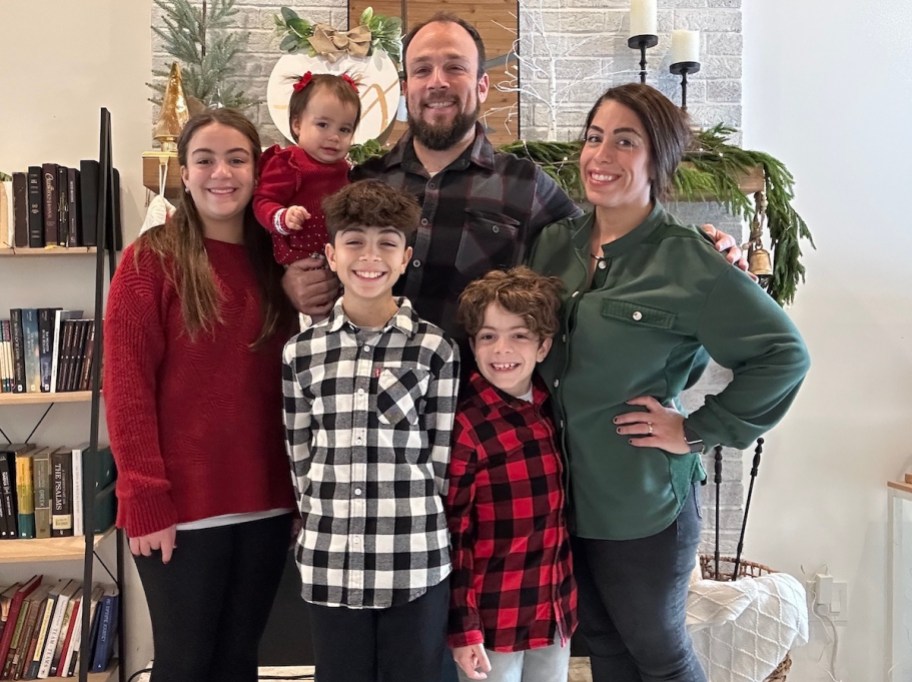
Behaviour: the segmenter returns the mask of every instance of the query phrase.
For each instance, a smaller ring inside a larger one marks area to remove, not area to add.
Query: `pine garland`
[[[258,104],[258,100],[249,97],[229,80],[237,73],[233,63],[236,57],[244,51],[250,33],[232,31],[232,18],[238,13],[234,0],[203,0],[200,7],[196,7],[188,0],[152,0],[164,13],[162,20],[164,28],[152,26],[153,32],[162,39],[165,51],[180,62],[183,87],[186,95],[197,99],[207,106],[219,105],[242,109]],[[160,83],[147,83],[159,95],[152,100],[159,104],[166,85]],[[169,71],[153,69],[153,76],[167,79]]]
[[[358,25],[366,25],[371,34],[370,55],[375,48],[387,53],[395,63],[399,64],[401,57],[402,24],[400,17],[389,17],[374,13],[372,7],[367,7],[361,14]],[[274,16],[276,31],[282,38],[279,48],[293,54],[300,50],[312,56],[316,54],[309,41],[314,32],[314,24],[302,18],[290,7],[280,7],[280,14]]]

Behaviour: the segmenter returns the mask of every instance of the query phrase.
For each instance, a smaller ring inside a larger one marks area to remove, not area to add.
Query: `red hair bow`
[[[341,79],[348,83],[357,94],[358,91],[358,86],[354,79],[346,73],[341,75]]]
[[[293,89],[295,92],[299,92],[309,85],[313,78],[312,72],[308,71],[300,77],[296,83],[294,84]]]

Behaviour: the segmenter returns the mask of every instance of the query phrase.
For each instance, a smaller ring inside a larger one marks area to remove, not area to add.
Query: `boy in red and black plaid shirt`
[[[547,390],[532,377],[536,366],[547,354],[558,326],[560,282],[519,266],[507,272],[494,271],[468,285],[459,300],[459,317],[466,330],[477,364],[456,414],[447,501],[452,547],[451,603],[448,638],[462,680],[486,679],[501,682],[553,682],[567,679],[570,637],[576,626],[576,593],[564,508],[563,467],[549,410]]]

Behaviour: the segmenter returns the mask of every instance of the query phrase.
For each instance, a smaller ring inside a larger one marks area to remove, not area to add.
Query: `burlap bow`
[[[347,54],[358,57],[366,56],[369,52],[371,41],[371,34],[369,28],[363,24],[348,31],[339,31],[328,25],[319,23],[314,25],[314,33],[308,40],[317,54],[327,57],[333,63]]]

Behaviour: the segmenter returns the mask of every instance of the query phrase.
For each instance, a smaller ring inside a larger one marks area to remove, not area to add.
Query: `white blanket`
[[[688,599],[687,626],[692,636],[697,655],[711,682],[763,682],[792,648],[808,642],[808,616],[805,590],[798,580],[788,574],[776,573],[755,578],[746,578],[731,582],[698,580],[691,583]]]

